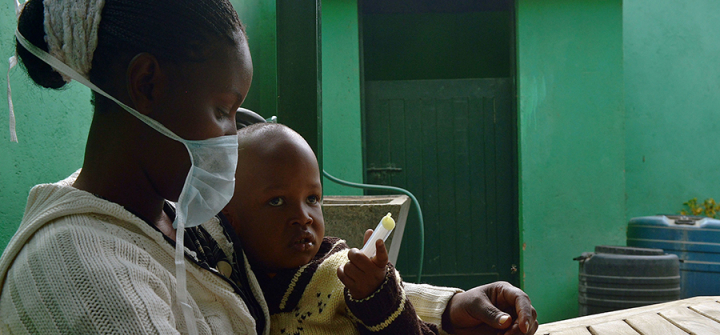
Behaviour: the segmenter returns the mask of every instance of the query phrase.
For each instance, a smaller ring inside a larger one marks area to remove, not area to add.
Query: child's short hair
[[[291,128],[283,124],[277,123],[264,122],[262,123],[256,123],[239,129],[237,133],[239,143],[242,147],[243,142],[252,140],[259,136],[266,137],[273,137],[280,134],[284,134],[301,139],[301,140],[306,143],[303,137]]]
[[[266,129],[263,131],[267,131],[271,129],[282,128],[290,128],[286,126],[278,123],[260,122],[262,123],[254,123],[237,130],[238,137],[243,136],[243,137],[250,136],[256,132],[262,129]]]

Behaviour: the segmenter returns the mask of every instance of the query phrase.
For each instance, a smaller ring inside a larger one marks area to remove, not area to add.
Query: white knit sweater
[[[101,199],[71,186],[77,176],[77,172],[68,178],[55,184],[40,184],[31,190],[22,223],[0,259],[0,334],[116,334],[171,334],[186,333],[185,322],[175,295],[174,250],[161,234],[119,205]],[[214,273],[203,269],[187,260],[187,285],[200,334],[256,334],[255,323],[244,302],[223,279]],[[407,295],[423,320],[438,324],[447,302],[458,289],[406,284]],[[203,225],[227,254],[231,255],[232,245],[224,236],[216,218]],[[251,288],[269,321],[267,307],[255,278],[248,268]]]

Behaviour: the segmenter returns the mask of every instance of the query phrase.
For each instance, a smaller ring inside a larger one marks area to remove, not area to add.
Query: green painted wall
[[[324,170],[336,177],[353,182],[363,182],[363,170],[360,79],[360,61],[357,0],[325,0],[322,4],[322,61],[323,151]],[[324,195],[363,195],[362,190],[342,186],[324,179]]]
[[[56,91],[40,88],[31,81],[22,68],[18,66],[12,72],[10,77],[15,108],[17,132],[19,143],[11,143],[8,124],[9,114],[6,94],[0,94],[0,223],[0,250],[4,249],[21,221],[30,188],[36,184],[55,182],[68,176],[82,165],[85,142],[92,114],[90,90],[80,84],[72,83],[65,89]],[[0,74],[0,88],[5,93],[8,58],[14,54],[14,34],[16,20],[12,2],[6,1],[0,5]]]
[[[622,0],[519,0],[517,4],[517,45],[519,105],[520,209],[521,270],[523,287],[530,296],[542,323],[577,316],[578,264],[571,259],[602,244],[625,244],[625,142],[623,88]]]
[[[625,83],[627,118],[626,124],[627,152],[626,164],[627,182],[627,217],[679,212],[683,202],[696,196],[700,201],[710,197],[720,200],[717,141],[713,135],[720,132],[720,60],[720,40],[717,33],[720,29],[720,2],[713,0],[682,1],[660,0],[625,0],[624,7]]]
[[[462,78],[494,78],[510,76],[510,13],[506,11],[494,11],[490,12],[446,13],[416,13],[366,14],[363,18],[363,29],[365,69],[365,80],[457,79]]]

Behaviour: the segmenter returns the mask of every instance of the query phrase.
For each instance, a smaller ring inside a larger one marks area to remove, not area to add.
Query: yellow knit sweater
[[[305,289],[306,294],[303,294],[298,303],[292,310],[271,315],[271,334],[305,334],[309,335],[320,334],[359,334],[352,320],[347,313],[343,290],[344,286],[339,280],[336,274],[337,268],[347,261],[347,249],[331,256],[319,265],[312,278]],[[282,311],[287,303],[287,297],[292,293],[303,270],[308,270],[309,266],[305,266],[296,273],[279,307]]]
[[[278,273],[274,278],[260,276],[260,284],[268,302],[271,316],[271,334],[287,335],[352,334],[438,334],[437,326],[424,323],[419,320],[400,283],[399,276],[391,265],[385,280],[375,293],[363,300],[355,300],[350,297],[341,281],[337,278],[337,268],[347,262],[348,247],[342,240],[326,237],[315,259],[302,267]]]

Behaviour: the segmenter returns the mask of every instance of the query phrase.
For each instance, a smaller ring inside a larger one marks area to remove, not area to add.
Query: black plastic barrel
[[[594,253],[585,253],[574,260],[580,261],[579,270],[579,315],[581,316],[648,305],[680,299],[680,281],[678,256],[671,254],[666,254],[660,249],[654,249],[612,246],[597,246]]]

